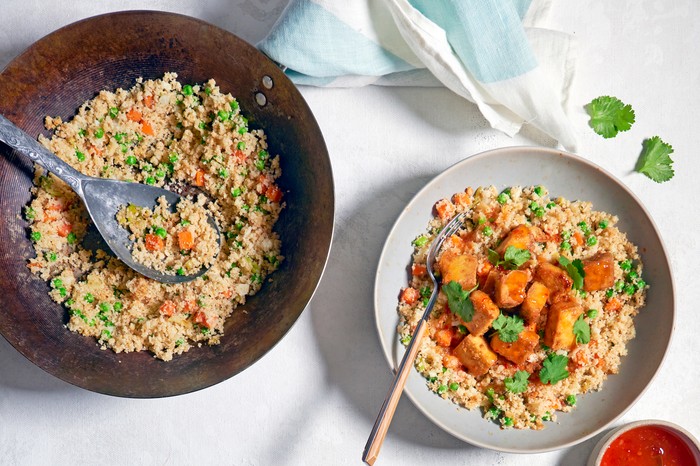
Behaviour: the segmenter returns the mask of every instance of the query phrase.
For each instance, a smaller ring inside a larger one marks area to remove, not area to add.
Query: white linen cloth
[[[270,34],[258,44],[259,49],[287,69],[288,75],[296,84],[335,87],[347,87],[367,85],[444,86],[477,105],[491,126],[511,136],[519,131],[523,123],[529,123],[558,141],[566,149],[575,151],[576,139],[565,109],[574,72],[573,39],[568,34],[541,28],[552,0],[293,0]]]

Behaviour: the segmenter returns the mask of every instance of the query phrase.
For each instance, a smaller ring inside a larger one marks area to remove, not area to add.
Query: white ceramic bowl
[[[700,464],[700,444],[696,438],[689,432],[680,426],[676,424],[660,420],[641,420],[620,426],[612,430],[601,439],[596,445],[591,454],[586,466],[600,466],[603,457],[607,448],[621,435],[635,428],[643,426],[654,426],[662,428],[675,434],[685,443],[693,454],[696,464]]]
[[[404,350],[396,335],[398,294],[407,282],[407,270],[413,250],[411,241],[424,230],[431,217],[434,202],[467,188],[494,184],[500,189],[514,185],[545,185],[552,196],[591,201],[596,208],[619,216],[619,226],[638,247],[644,264],[644,278],[650,284],[646,305],[635,319],[637,337],[628,344],[629,353],[622,361],[619,374],[609,377],[601,391],[580,396],[574,412],[559,414],[557,423],[548,423],[543,431],[502,429],[494,423],[484,420],[478,410],[469,411],[437,396],[426,387],[425,379],[414,369],[408,378],[405,392],[418,408],[437,425],[458,438],[478,446],[506,452],[529,453],[549,451],[573,445],[594,436],[622,415],[641,397],[660,367],[670,342],[674,319],[674,287],[667,255],[654,223],[635,195],[609,173],[580,157],[551,149],[530,147],[514,147],[490,151],[469,157],[444,171],[427,184],[408,204],[395,223],[386,241],[378,266],[375,284],[375,316],[382,347],[391,367],[397,367]]]

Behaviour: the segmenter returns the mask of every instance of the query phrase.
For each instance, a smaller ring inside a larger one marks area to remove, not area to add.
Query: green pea
[[[118,115],[119,109],[116,107],[111,107],[109,110],[109,115],[112,119],[116,119]]]
[[[88,293],[84,295],[83,299],[88,303],[93,303],[94,301],[94,296],[90,293]]]
[[[508,195],[504,193],[500,193],[497,198],[498,203],[502,205],[506,203],[508,201],[509,197]]]
[[[188,96],[192,95],[193,93],[193,88],[191,85],[187,84],[182,87],[182,94]]]
[[[228,112],[224,110],[219,110],[217,113],[218,117],[220,121],[224,122],[230,119],[231,118],[231,114]]]
[[[423,235],[424,236],[420,236],[413,241],[414,246],[419,247],[421,247],[426,244],[429,240],[429,238],[428,237]]]
[[[633,295],[636,291],[636,289],[634,285],[632,284],[628,284],[624,286],[624,292],[629,295]]]
[[[453,383],[450,383],[449,388],[451,391],[457,391],[459,387],[459,384],[455,382],[451,382]]]
[[[234,100],[229,103],[231,110],[235,112],[239,107],[238,101]]]
[[[598,227],[601,229],[606,229],[609,223],[607,219],[603,219],[605,220],[601,220],[598,224]]]
[[[41,233],[38,231],[33,231],[30,236],[33,241],[36,242],[40,240],[41,238]]]
[[[226,178],[229,176],[229,172],[227,169],[223,169],[223,168],[218,171],[218,174],[220,177],[225,179]]]
[[[563,250],[569,250],[571,249],[571,245],[569,241],[563,241],[560,245],[560,249]]]
[[[164,228],[160,227],[156,227],[158,228],[155,228],[154,233],[158,236],[164,239],[167,237],[167,232]]]
[[[180,268],[177,269],[176,274],[180,276],[184,276],[185,274],[184,269],[180,267]]]
[[[503,425],[508,426],[508,427],[513,426],[514,421],[513,420],[512,418],[508,417],[504,417],[503,420]]]
[[[612,298],[614,294],[614,290],[611,288],[607,290],[606,291],[606,297],[608,298]]]
[[[178,161],[179,159],[178,155],[176,153],[172,153],[169,157],[169,161],[172,163],[174,163]]]
[[[448,390],[448,386],[443,384],[438,387],[437,393],[439,394],[443,394]]]
[[[598,315],[598,311],[595,309],[589,309],[587,312],[587,314],[588,318],[593,319],[597,317]]]
[[[492,235],[493,233],[493,231],[491,227],[489,226],[485,226],[482,231],[484,235],[488,237]]]
[[[242,194],[242,190],[240,187],[236,187],[231,190],[231,193],[232,197],[237,197],[241,195]]]
[[[110,311],[110,307],[109,303],[103,302],[99,304],[99,307],[100,311],[104,312],[108,312]]]
[[[113,304],[113,308],[116,312],[120,312],[123,308],[123,304],[122,303],[118,301]]]
[[[146,184],[152,185],[155,184],[155,178],[151,176],[150,176],[145,179]]]
[[[481,217],[480,219],[479,217],[477,224],[479,225],[483,225],[487,221],[485,217]]]
[[[591,235],[586,238],[586,243],[588,246],[592,246],[596,245],[598,241],[596,236]]]
[[[85,160],[86,158],[85,154],[81,152],[76,149],[75,154],[76,158],[81,162]]]
[[[102,128],[98,128],[94,133],[94,136],[99,139],[100,137],[101,139],[104,135],[104,131]]]
[[[59,288],[63,286],[63,283],[61,279],[57,278],[52,281],[52,285],[56,288]]]
[[[577,401],[576,396],[572,394],[566,397],[566,403],[571,406],[575,406]]]
[[[134,166],[134,165],[138,164],[138,160],[135,156],[131,155],[125,159],[125,163],[130,166]]]
[[[556,206],[556,203],[550,201],[550,202],[546,204],[546,208],[549,209],[550,209]]]

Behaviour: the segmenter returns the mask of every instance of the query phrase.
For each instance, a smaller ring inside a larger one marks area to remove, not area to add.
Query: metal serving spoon
[[[56,156],[0,114],[0,141],[30,158],[34,162],[51,172],[71,187],[83,201],[91,218],[111,251],[126,265],[145,276],[164,283],[180,283],[190,281],[204,274],[208,268],[203,267],[194,274],[181,276],[165,274],[138,263],[133,258],[131,251],[132,242],[129,238],[130,233],[117,222],[116,215],[120,208],[130,203],[141,207],[152,208],[156,205],[156,199],[163,195],[170,206],[174,207],[180,200],[181,196],[171,191],[143,184],[98,178],[84,175]],[[212,217],[208,214],[208,222],[217,233],[217,243],[220,249],[221,241],[220,229]]]

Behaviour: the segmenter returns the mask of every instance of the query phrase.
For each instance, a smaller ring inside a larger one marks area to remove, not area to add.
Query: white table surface
[[[301,89],[316,117],[328,144],[336,181],[336,231],[331,256],[318,292],[288,335],[261,360],[232,379],[196,393],[166,399],[128,400],[96,394],[71,386],[36,368],[0,337],[0,464],[139,464],[330,465],[360,464],[362,449],[391,379],[375,330],[372,297],[374,273],[385,236],[404,205],[426,181],[453,163],[483,150],[512,145],[555,145],[529,128],[512,139],[490,128],[475,107],[443,89],[386,88],[335,89]],[[660,418],[681,424],[700,436],[700,365],[697,361],[700,320],[696,303],[700,221],[697,206],[700,159],[696,147],[700,90],[700,27],[700,2],[692,0],[587,1],[561,0],[552,7],[550,27],[574,34],[578,40],[578,72],[570,100],[572,118],[580,140],[579,153],[615,174],[645,203],[665,239],[677,288],[677,325],[668,358],[648,392],[617,424],[645,418]],[[124,9],[160,9],[192,15],[223,27],[254,43],[264,37],[286,4],[286,0],[135,1],[131,0],[4,0],[0,5],[0,69],[34,41],[60,27],[92,15]],[[522,456],[479,449],[455,439],[432,424],[407,400],[401,401],[377,465],[582,465],[599,436],[564,451]],[[582,105],[602,94],[614,95],[633,105],[638,120],[630,131],[604,141],[589,128]],[[673,145],[676,175],[670,182],[660,185],[632,171],[644,139],[657,134]]]

